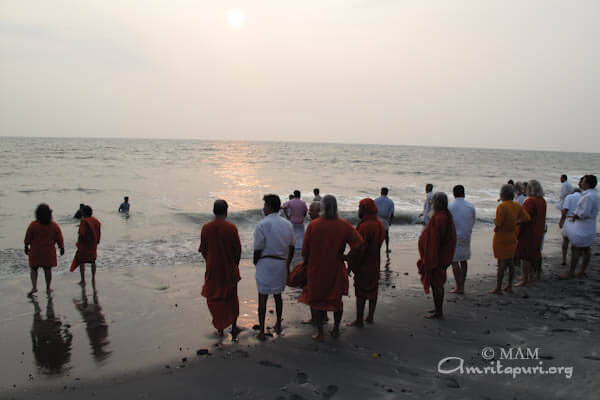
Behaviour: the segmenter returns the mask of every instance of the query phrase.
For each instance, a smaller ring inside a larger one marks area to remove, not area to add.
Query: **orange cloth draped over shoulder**
[[[339,218],[331,219],[321,217],[309,223],[304,236],[302,254],[304,259],[308,261],[307,272],[307,284],[298,300],[316,310],[329,311],[339,311],[343,310],[342,296],[348,294],[348,276],[344,261],[344,251],[347,244],[352,249],[360,248],[364,242],[360,235],[348,221]]]
[[[99,244],[101,237],[101,224],[99,220],[92,216],[93,217],[86,217],[81,220],[78,233],[77,250],[71,265],[70,271],[73,272],[80,264],[95,262],[97,257],[97,245]]]
[[[452,262],[456,245],[456,230],[448,211],[442,211],[440,212],[435,212],[428,224],[421,234],[418,243],[420,259],[417,263],[418,268],[425,293],[429,293],[430,286],[437,287],[442,287],[446,281],[446,269]]]
[[[237,285],[241,278],[239,270],[239,263],[241,255],[241,245],[237,227],[223,219],[216,219],[202,226],[200,247],[199,249],[206,262],[205,281],[202,291],[202,296],[206,297],[208,307],[213,319],[213,324],[217,330],[222,330],[233,324],[239,314],[239,302],[237,292]]]
[[[517,247],[517,233],[516,231],[518,222],[526,222],[531,219],[529,215],[519,203],[509,200],[504,200],[497,206],[493,242],[493,247],[494,257],[500,260],[511,259],[515,256],[515,252]]]
[[[42,224],[37,221],[32,221],[27,230],[24,241],[25,245],[29,247],[29,267],[57,267],[56,244],[59,248],[64,249],[63,235],[58,225],[53,221],[46,225]]]
[[[541,247],[544,234],[546,218],[546,211],[547,207],[544,198],[535,196],[536,197],[528,197],[523,205],[523,209],[528,213],[531,218],[529,221],[523,221],[520,226],[517,245],[517,255],[519,259],[524,259],[533,262],[541,260]]]
[[[385,229],[383,223],[377,218],[377,208],[375,203],[371,198],[367,198],[360,201],[359,206],[362,217],[356,228],[358,232],[364,240],[364,244],[359,251],[352,252],[349,262],[349,268],[354,274],[354,280],[355,294],[358,298],[373,300],[377,298],[378,292],[380,272],[380,257],[381,247],[385,239]]]

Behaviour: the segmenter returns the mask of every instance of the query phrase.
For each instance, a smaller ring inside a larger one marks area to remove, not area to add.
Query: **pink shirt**
[[[308,211],[308,207],[304,201],[298,198],[294,198],[294,199],[287,201],[283,204],[283,208],[290,209],[289,216],[290,221],[294,224],[303,224],[306,215]]]

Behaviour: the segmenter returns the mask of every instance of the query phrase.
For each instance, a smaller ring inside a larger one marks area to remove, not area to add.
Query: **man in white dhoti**
[[[452,263],[453,272],[456,282],[456,287],[449,293],[463,294],[467,271],[467,262],[470,258],[471,254],[471,235],[476,219],[476,212],[474,206],[469,202],[465,200],[465,190],[463,185],[456,185],[453,189],[453,193],[455,200],[450,204],[448,208],[453,218],[456,230],[457,239],[455,251]]]
[[[431,183],[427,183],[425,189],[426,194],[426,198],[424,203],[423,212],[418,217],[422,217],[423,225],[427,226],[428,223],[431,217],[432,210],[432,206],[433,186]]]
[[[561,192],[560,190],[559,200],[556,206],[557,209],[562,210],[563,208],[563,204],[566,197],[573,192],[573,188],[572,186],[568,181],[567,175],[562,174],[560,178],[561,186]]]
[[[566,265],[567,254],[568,250],[569,241],[567,233],[569,228],[568,225],[573,223],[572,218],[575,214],[576,209],[580,198],[581,198],[581,191],[579,187],[573,189],[573,193],[566,196],[564,200],[561,212],[561,217],[559,222],[559,226],[561,230],[563,240],[562,243],[562,265]],[[579,186],[581,185],[583,178],[579,181]]]
[[[575,276],[585,276],[586,269],[589,263],[591,253],[590,248],[596,238],[596,222],[599,209],[599,199],[595,189],[597,184],[597,178],[593,175],[585,175],[582,181],[581,188],[583,192],[573,216],[571,219],[573,223],[568,225],[567,235],[571,243],[571,250],[572,248],[570,271],[561,278],[565,279],[569,279]],[[576,275],[574,274],[580,257],[583,257],[581,271]]]
[[[280,203],[279,196],[272,194],[264,195],[264,210],[265,217],[258,224],[254,233],[254,253],[253,260],[256,267],[256,282],[259,295],[258,304],[259,323],[260,329],[258,338],[263,341],[265,337],[264,330],[265,324],[266,306],[269,294],[273,295],[275,301],[277,320],[275,327],[277,333],[281,332],[282,311],[283,307],[281,294],[285,287],[294,250],[294,232],[291,223],[279,215]]]
[[[394,202],[388,196],[389,191],[387,187],[383,187],[380,192],[381,196],[375,199],[375,203],[377,207],[378,212],[378,216],[384,226],[385,234],[386,254],[392,252],[389,248],[389,228],[392,222],[394,214],[395,209]]]
[[[293,198],[283,204],[283,209],[285,210],[289,220],[292,223],[295,237],[295,249],[302,249],[302,245],[305,229],[304,221],[308,211],[308,208],[306,204],[301,198],[301,193],[298,189],[293,192]]]

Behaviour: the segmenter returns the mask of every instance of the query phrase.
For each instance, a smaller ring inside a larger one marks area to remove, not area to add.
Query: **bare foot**
[[[322,332],[318,332],[312,335],[312,339],[316,341],[321,341],[323,340],[323,336]]]
[[[283,331],[282,330],[281,323],[277,323],[274,328],[276,333],[279,334]]]
[[[257,336],[258,340],[263,341],[267,338],[266,337],[264,332],[259,332]]]
[[[512,287],[513,286],[506,286],[503,290],[504,292],[511,293],[513,292]]]
[[[443,314],[433,312],[435,313],[431,313],[424,316],[427,319],[441,319],[443,316]]]
[[[458,288],[453,288],[453,289],[448,292],[450,293],[458,293]]]
[[[339,336],[339,328],[334,328],[329,332],[332,337],[334,338],[338,338]]]
[[[347,325],[347,326],[352,327],[359,327],[359,328],[364,326],[363,322],[358,320],[356,320],[348,324]]]
[[[521,281],[515,284],[514,286],[517,287],[521,287],[526,285],[527,283],[526,281],[522,280]]]
[[[232,326],[231,331],[232,337],[235,338],[238,336],[241,331],[241,330],[237,325],[233,325],[235,326]]]
[[[490,294],[500,294],[501,296],[502,292],[500,288],[494,288],[494,289],[489,291]]]
[[[85,281],[82,281],[78,282],[79,285],[83,287],[87,286],[86,285],[86,282]]]
[[[27,297],[29,297],[29,298],[33,297],[34,294],[37,293],[37,289],[32,289],[29,293],[28,291]]]
[[[224,331],[222,330],[218,330],[217,332],[217,336],[222,337],[224,336]]]
[[[373,316],[369,316],[371,317],[367,317],[365,320],[366,323],[370,324],[374,324],[374,320]]]

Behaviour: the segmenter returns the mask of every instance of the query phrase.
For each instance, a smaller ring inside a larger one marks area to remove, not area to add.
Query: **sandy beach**
[[[316,343],[311,340],[312,327],[300,323],[309,316],[308,308],[296,301],[300,291],[288,288],[284,295],[284,331],[279,337],[275,334],[263,342],[257,341],[252,326],[257,323],[254,269],[248,259],[240,267],[240,324],[244,329],[236,343],[229,337],[217,339],[205,301],[200,295],[204,269],[200,259],[196,265],[123,268],[103,272],[100,259],[96,296],[91,286],[82,291],[76,274],[60,272],[54,277],[52,301],[42,291],[34,302],[24,296],[30,285],[28,277],[0,281],[3,298],[0,310],[2,324],[0,398],[15,399],[122,398],[148,399],[173,398],[296,399],[435,398],[524,399],[541,398],[590,399],[599,393],[600,345],[597,340],[600,329],[600,295],[599,246],[594,246],[587,280],[560,281],[556,277],[567,269],[560,265],[560,235],[557,226],[551,226],[545,242],[543,280],[528,288],[499,296],[487,294],[494,284],[495,264],[491,249],[492,232],[484,228],[474,233],[465,296],[445,294],[445,319],[438,321],[425,320],[422,315],[433,306],[431,296],[424,295],[416,270],[416,241],[395,242],[388,266],[382,268],[379,302],[374,324],[359,329],[344,326],[355,317],[353,289],[344,300],[344,316],[341,337]],[[437,364],[446,357],[462,357],[465,366],[484,367],[499,359],[503,366],[572,367],[572,376],[541,374],[524,375],[439,373]],[[488,346],[496,355],[488,360],[481,356]],[[268,311],[267,326],[274,325],[274,313]],[[531,355],[530,359],[518,359],[518,350]],[[446,292],[454,286],[450,269]],[[267,310],[275,308],[270,298]]]

